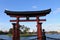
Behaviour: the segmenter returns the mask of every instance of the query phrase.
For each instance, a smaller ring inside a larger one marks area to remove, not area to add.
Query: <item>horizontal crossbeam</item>
[[[32,21],[36,21],[38,20],[19,20],[19,22],[25,22]],[[16,22],[18,20],[10,20],[10,22]],[[46,21],[46,19],[40,19],[39,21]]]

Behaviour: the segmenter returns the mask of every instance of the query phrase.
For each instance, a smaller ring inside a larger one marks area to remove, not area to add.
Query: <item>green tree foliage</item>
[[[3,34],[3,31],[0,31],[0,34]]]
[[[13,28],[10,28],[9,31],[10,34],[12,34],[12,32]]]
[[[24,31],[22,32],[27,33],[28,33],[30,29],[31,28],[25,27]]]
[[[29,32],[30,28],[27,27],[23,25],[21,26],[20,24],[20,33],[22,34],[23,33],[24,34]],[[9,31],[10,34],[12,34],[13,28],[10,28]]]
[[[23,25],[23,26],[20,27],[21,32],[26,33],[28,33],[30,29],[30,28],[27,27]]]

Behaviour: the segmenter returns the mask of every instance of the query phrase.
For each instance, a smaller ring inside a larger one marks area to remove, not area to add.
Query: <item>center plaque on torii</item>
[[[32,21],[36,21],[37,23],[37,36],[38,40],[42,40],[42,23],[39,21],[46,21],[46,19],[39,19],[39,17],[44,16],[45,16],[51,12],[51,9],[47,9],[47,10],[35,11],[13,11],[5,10],[5,13],[11,17],[16,17],[16,20],[10,20],[10,22],[15,22],[17,23],[12,23],[13,27],[13,39],[11,40],[20,40],[20,34],[19,27],[20,29],[19,25],[19,21],[20,22]],[[29,17],[36,17],[36,19],[34,20],[30,20]],[[19,20],[19,18],[23,18],[21,17],[26,17],[26,20]]]

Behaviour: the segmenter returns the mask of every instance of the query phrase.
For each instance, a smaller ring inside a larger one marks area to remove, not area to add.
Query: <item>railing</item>
[[[58,38],[46,37],[47,38],[42,40],[60,40],[59,38]],[[39,38],[35,38],[33,39],[29,39],[32,40],[37,40]]]
[[[47,38],[53,40],[60,40],[59,38],[58,38],[46,37]]]
[[[1,40],[7,40],[5,39],[0,39]]]
[[[42,39],[43,40],[60,40],[59,38],[57,38],[47,37],[45,34],[45,30],[43,28]],[[37,40],[41,37],[37,38],[31,39],[29,40]]]

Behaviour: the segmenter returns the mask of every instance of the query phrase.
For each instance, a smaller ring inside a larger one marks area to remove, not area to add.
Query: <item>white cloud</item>
[[[37,6],[32,6],[32,8],[37,8]]]
[[[51,24],[43,26],[43,30],[44,29],[47,31],[56,31],[60,32],[60,24],[58,23],[56,24]]]
[[[53,10],[53,14],[55,14],[60,13],[60,8],[57,8],[54,12]]]
[[[9,29],[13,26],[9,24],[4,22],[5,23],[1,22],[3,23],[0,23],[0,30],[5,31],[9,31]]]

